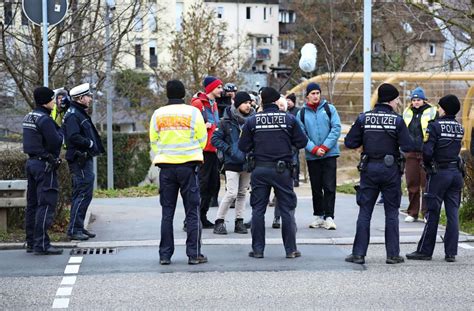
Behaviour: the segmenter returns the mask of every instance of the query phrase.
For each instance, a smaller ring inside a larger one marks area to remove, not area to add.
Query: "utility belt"
[[[274,162],[259,161],[255,161],[255,167],[266,167],[275,168],[277,172],[278,173],[282,173],[287,169],[292,170],[293,168],[293,164],[289,162],[281,161],[282,160]]]
[[[426,173],[430,175],[437,174],[440,169],[443,169],[458,168],[464,178],[466,174],[466,165],[464,159],[460,156],[459,155],[457,161],[444,162],[440,162],[432,161],[429,166],[425,165],[423,165],[424,170],[425,169]]]
[[[48,154],[48,156],[43,156],[29,155],[29,159],[39,160],[40,161],[44,161],[46,164],[44,171],[46,173],[57,170],[62,162],[62,158],[55,158],[52,154]]]
[[[397,164],[400,174],[403,174],[405,169],[405,164],[406,160],[403,154],[400,154],[397,158],[393,155],[389,154],[381,156],[370,156],[367,154],[362,153],[359,163],[357,167],[359,172],[366,171],[368,163],[384,163],[386,167],[391,167]]]

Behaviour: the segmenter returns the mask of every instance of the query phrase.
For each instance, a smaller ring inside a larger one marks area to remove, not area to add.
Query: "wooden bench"
[[[7,231],[7,216],[9,208],[26,208],[26,198],[27,180],[0,180],[0,231]]]

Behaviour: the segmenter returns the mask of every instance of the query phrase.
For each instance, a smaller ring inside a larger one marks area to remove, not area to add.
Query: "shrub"
[[[122,189],[137,185],[146,178],[150,165],[150,151],[148,133],[113,133],[114,157],[114,188]],[[107,188],[107,155],[105,154],[98,157],[98,187],[103,189]],[[102,139],[105,149],[107,137],[103,135]]]
[[[474,223],[474,157],[466,153],[464,156],[466,163],[466,176],[464,180],[465,182],[464,192],[463,199],[459,213],[460,223]]]

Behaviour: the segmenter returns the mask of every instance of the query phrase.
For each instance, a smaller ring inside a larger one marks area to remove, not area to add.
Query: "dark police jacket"
[[[453,162],[457,162],[461,148],[463,135],[464,135],[464,129],[461,124],[456,121],[455,116],[443,116],[428,123],[427,133],[429,134],[428,139],[423,146],[423,160],[427,166],[430,164],[432,160],[439,164]]]
[[[50,153],[56,158],[58,158],[63,140],[63,134],[60,128],[50,116],[51,111],[43,107],[37,107],[25,116],[22,123],[23,129],[23,151],[31,157],[47,157]]]
[[[308,140],[306,136],[298,125],[294,116],[284,112],[280,112],[277,105],[273,104],[265,104],[263,112],[260,112],[246,120],[238,145],[239,149],[247,153],[253,150],[253,154],[257,162],[276,162],[281,160],[291,164],[293,156],[292,146],[300,149],[305,147]]]
[[[67,153],[66,151],[66,160],[70,161],[74,161],[75,159],[74,155],[76,151],[87,152],[89,156],[93,157],[105,152],[99,135],[89,116],[85,110],[87,108],[73,101],[70,107],[65,114],[62,127],[65,135]]]
[[[363,154],[367,154],[369,158],[380,159],[389,154],[397,158],[400,154],[399,149],[405,152],[409,152],[414,150],[414,145],[405,123],[400,115],[394,112],[390,105],[377,103],[373,110],[360,114],[346,136],[344,143],[347,148],[354,149],[363,146]]]

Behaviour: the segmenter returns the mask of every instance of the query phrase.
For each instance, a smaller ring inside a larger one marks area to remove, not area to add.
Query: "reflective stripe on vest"
[[[432,120],[436,117],[436,111],[437,111],[435,107],[431,106],[430,108],[424,110],[421,116],[420,122],[421,124],[423,135],[423,141],[426,142],[428,138],[427,131],[428,122]],[[403,114],[403,118],[406,125],[408,127],[413,117],[413,112],[410,106],[406,108]]]

